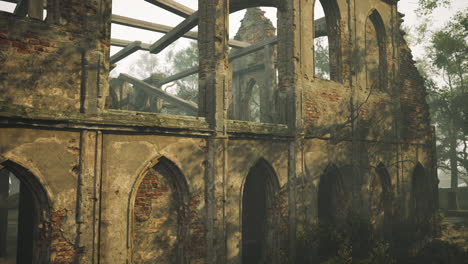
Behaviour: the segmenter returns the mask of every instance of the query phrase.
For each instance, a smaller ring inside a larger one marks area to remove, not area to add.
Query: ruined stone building
[[[327,225],[333,231],[356,217],[369,224],[370,237],[375,240],[404,241],[413,246],[433,233],[437,206],[437,182],[434,133],[430,125],[424,82],[418,73],[400,27],[402,20],[395,0],[320,0],[326,18],[314,20],[314,0],[198,0],[198,12],[171,0],[145,0],[165,12],[176,13],[183,21],[174,28],[111,14],[113,0],[2,0],[16,5],[13,12],[0,12],[0,260],[21,263],[305,263],[309,253],[313,263],[318,263],[323,254],[321,247],[307,242],[319,236],[314,227]],[[124,73],[113,79],[108,75],[119,61],[137,50],[158,54],[179,38],[196,38],[198,45],[198,66],[170,76],[155,74],[145,80]],[[166,33],[154,43],[111,39],[111,23]],[[314,38],[326,36],[329,44],[329,80],[315,77]],[[163,90],[163,85],[190,75],[198,76],[198,92],[194,101]],[[228,35],[229,13],[260,6],[277,8],[277,29],[258,9],[249,9],[236,36]],[[124,47],[110,57],[110,46]]]

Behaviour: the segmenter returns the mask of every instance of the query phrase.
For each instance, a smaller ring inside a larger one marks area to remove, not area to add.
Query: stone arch
[[[10,160],[4,160],[0,165],[0,203],[7,206],[0,208],[0,221],[0,234],[5,235],[9,234],[7,230],[14,232],[9,226],[7,220],[9,211],[17,210],[14,218],[17,225],[17,236],[9,236],[16,241],[9,241],[10,245],[15,244],[16,256],[11,256],[18,263],[45,263],[49,262],[51,234],[51,227],[49,223],[49,218],[51,211],[51,206],[50,199],[46,190],[39,180],[26,168]],[[13,177],[17,184],[17,188],[14,193],[9,190],[13,183]],[[5,194],[6,189],[6,199],[2,199]]]
[[[148,261],[158,263],[185,263],[189,257],[188,249],[189,223],[188,215],[189,211],[188,207],[190,196],[189,187],[185,178],[178,166],[167,158],[163,156],[157,159],[156,163],[144,171],[136,181],[133,188],[130,200],[130,228],[129,237],[132,254],[131,258],[133,263],[147,263]]]
[[[347,189],[343,175],[339,169],[335,164],[330,164],[325,169],[320,179],[318,190],[318,220],[320,224],[333,225],[339,224],[346,216],[349,201],[347,198]]]
[[[342,71],[342,63],[341,40],[341,18],[340,9],[338,4],[336,0],[315,0],[313,6],[315,6],[315,2],[319,1],[322,6],[325,16],[329,50],[330,77],[330,81],[331,80],[339,82],[343,82]]]
[[[371,222],[376,232],[376,233],[380,234],[386,230],[389,230],[390,228],[393,211],[392,207],[393,195],[391,179],[390,175],[384,164],[380,163],[377,167],[373,168],[369,184],[370,212]]]
[[[278,257],[277,229],[279,225],[279,209],[277,200],[280,188],[277,175],[272,166],[265,159],[261,158],[249,171],[248,175],[245,177],[242,190],[241,211],[242,243],[242,263],[246,264],[253,263],[275,263]]]
[[[387,87],[388,70],[387,55],[387,39],[385,25],[381,16],[377,10],[373,8],[366,20],[365,27],[365,49],[366,81],[367,87],[372,89],[375,87],[380,90],[386,91]]]
[[[433,183],[430,176],[426,171],[422,164],[418,162],[415,167],[412,174],[411,189],[411,195],[410,214],[412,218],[417,225],[422,227],[421,223],[427,223],[428,221],[433,215],[435,208],[435,202],[433,198]]]

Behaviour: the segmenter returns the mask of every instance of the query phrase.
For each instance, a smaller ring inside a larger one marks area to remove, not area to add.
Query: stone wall
[[[382,237],[380,213],[388,209],[375,205],[384,181],[374,181],[377,168],[384,167],[388,173],[392,212],[401,226],[410,226],[414,211],[414,171],[417,166],[425,168],[423,178],[429,187],[436,187],[436,176],[433,135],[430,127],[423,83],[411,60],[410,52],[400,35],[396,2],[375,0],[363,1],[337,0],[335,4],[324,5],[326,13],[339,20],[331,24],[339,34],[335,40],[333,69],[338,77],[329,81],[314,78],[312,1],[229,1],[199,0],[198,27],[200,98],[198,118],[107,109],[109,62],[110,1],[48,0],[48,18],[44,22],[0,13],[0,166],[14,165],[30,172],[23,180],[36,179],[45,198],[40,205],[40,223],[49,244],[35,249],[53,263],[145,263],[143,259],[164,263],[241,263],[243,257],[242,218],[244,185],[249,172],[260,163],[268,172],[272,200],[264,221],[273,224],[264,245],[265,255],[272,256],[272,263],[293,262],[301,257],[300,245],[307,240],[308,228],[319,225],[319,189],[329,167],[336,167],[345,179],[346,190],[350,192],[349,210],[371,224],[374,236]],[[260,123],[228,120],[231,87],[227,31],[229,8],[233,11],[258,5],[278,7],[278,33],[277,61],[279,84],[272,89],[280,102],[277,123]],[[373,91],[365,84],[368,80],[364,57],[366,22],[375,9],[379,11],[386,34],[386,58],[389,84],[387,90]],[[430,207],[425,225],[434,231],[435,208]],[[424,193],[433,199],[438,194],[425,188]],[[318,253],[311,247],[306,247],[308,253]]]

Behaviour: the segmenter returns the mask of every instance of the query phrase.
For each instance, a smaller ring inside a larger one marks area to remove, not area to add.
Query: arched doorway
[[[35,177],[26,169],[10,161],[7,161],[0,164],[0,263],[16,263],[21,264],[40,263],[44,263],[48,262],[48,253],[49,245],[45,217],[49,216],[49,202],[45,191]]]
[[[325,170],[320,179],[318,194],[318,218],[320,224],[333,226],[337,225],[345,219],[350,200],[349,198],[349,194],[346,189],[346,185],[342,174],[336,165],[330,164]]]
[[[185,252],[187,247],[185,242],[188,235],[188,205],[189,195],[188,186],[183,175],[176,165],[167,159],[162,157],[155,166],[147,170],[147,171],[136,187],[134,197],[132,238],[133,242],[133,263],[187,263],[188,254]]]
[[[381,162],[372,172],[369,186],[370,196],[369,194],[370,202],[370,209],[371,223],[375,230],[376,235],[382,235],[387,238],[391,233],[391,221],[393,212],[392,207],[393,194],[392,190],[391,179],[389,174],[385,166]]]
[[[422,223],[429,223],[428,219],[433,215],[435,208],[435,202],[433,196],[433,182],[429,176],[426,172],[425,168],[418,162],[413,172],[412,179],[412,189],[410,213],[413,217],[413,221],[417,226],[423,227]]]
[[[278,225],[278,220],[279,214],[276,203],[276,199],[279,189],[279,184],[276,175],[270,165],[264,160],[260,160],[256,165],[251,168],[244,184],[242,203],[242,264],[274,263],[277,258],[275,247],[275,229]]]

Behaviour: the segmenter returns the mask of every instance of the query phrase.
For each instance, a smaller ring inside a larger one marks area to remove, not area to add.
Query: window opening
[[[341,71],[341,53],[340,36],[341,38],[340,29],[340,12],[336,0],[326,1],[320,0],[316,0],[314,7],[314,53],[315,75],[317,78],[342,82]]]
[[[195,12],[198,6],[197,1],[181,0],[176,2],[168,0],[129,1],[123,0],[113,0],[112,13],[110,73],[110,84],[109,109],[195,116],[198,115],[198,69],[197,24],[193,25],[192,29],[179,38],[169,38],[177,29],[178,25],[191,17]]]
[[[46,0],[0,0],[0,10],[5,12],[14,14],[19,16],[28,17],[40,20],[44,20],[47,14],[46,9]]]
[[[230,23],[229,35],[234,36],[234,40],[240,45],[236,47],[231,46],[229,58],[232,77],[232,83],[231,90],[232,94],[229,115],[229,119],[267,123],[274,123],[278,122],[277,114],[277,86],[278,82],[277,65],[277,34],[276,36],[277,9],[270,7],[254,7],[235,12],[230,15]]]
[[[387,74],[386,47],[386,40],[384,23],[378,12],[374,10],[367,20],[366,25],[366,33],[365,52],[366,56],[365,58],[366,66],[367,88],[373,90],[386,90]]]
[[[330,80],[330,71],[329,48],[328,37],[325,32],[325,34],[318,34],[318,32],[315,32],[314,36],[314,47],[315,69],[315,76],[322,79]],[[315,2],[314,13],[314,19],[317,24],[325,22],[325,14],[323,10],[322,6],[318,0]],[[320,25],[316,25],[315,27],[322,26]]]

